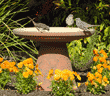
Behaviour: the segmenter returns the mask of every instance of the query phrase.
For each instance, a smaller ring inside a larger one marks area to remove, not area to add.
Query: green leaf
[[[97,16],[92,17],[94,18],[95,25],[97,22]]]
[[[100,26],[100,31],[103,30],[105,24],[103,22]]]
[[[104,35],[103,40],[106,40],[106,38],[108,35],[108,33],[110,29],[110,27],[106,27],[106,29],[104,31]]]

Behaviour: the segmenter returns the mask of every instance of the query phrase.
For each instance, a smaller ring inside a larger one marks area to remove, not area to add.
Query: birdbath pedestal
[[[67,42],[70,42],[74,40],[78,40],[82,38],[85,38],[91,36],[94,32],[94,30],[90,29],[90,31],[85,32],[84,33],[82,29],[77,28],[61,27],[50,27],[50,30],[48,31],[38,32],[38,30],[34,27],[31,27],[27,28],[18,28],[13,30],[13,32],[16,36],[20,36],[20,37],[29,39],[34,40],[37,42],[39,41],[40,43],[40,47],[39,52],[38,59],[36,64],[38,64],[38,68],[41,72],[43,76],[40,75],[36,77],[38,78],[37,81],[38,83],[43,82],[41,85],[42,88],[46,91],[51,91],[51,88],[48,87],[51,85],[51,79],[50,79],[45,78],[48,76],[49,72],[52,68],[54,73],[56,69],[60,69],[61,71],[65,69],[67,69],[71,71],[75,71],[72,68],[70,58],[69,60],[68,51],[66,45]],[[74,84],[76,85],[75,81],[74,79]],[[53,77],[52,78],[53,80]]]

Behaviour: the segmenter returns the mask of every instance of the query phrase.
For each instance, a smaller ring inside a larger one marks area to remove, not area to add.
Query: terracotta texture
[[[48,88],[51,84],[50,80],[51,82],[51,79],[49,79],[45,78],[47,77],[49,73],[49,69],[50,71],[52,68],[54,73],[56,69],[58,69],[62,70],[67,69],[71,71],[72,71],[71,63],[68,57],[64,56],[65,55],[55,54],[46,54],[44,55],[40,55],[42,56],[38,57],[37,64],[38,64],[38,68],[41,72],[43,75],[42,77],[41,75],[37,76],[38,80],[37,81],[38,83],[43,82],[41,85],[42,88],[46,91],[51,91],[51,88]],[[75,85],[75,82],[74,83]]]

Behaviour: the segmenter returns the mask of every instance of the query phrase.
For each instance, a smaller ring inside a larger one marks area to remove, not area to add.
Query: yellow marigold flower
[[[78,86],[74,86],[75,90],[77,87]]]
[[[23,72],[23,77],[28,78],[28,74],[29,76],[28,72]]]
[[[38,74],[38,71],[35,70],[34,72],[37,74]]]
[[[55,74],[61,73],[61,70],[57,69],[55,70]]]
[[[110,64],[110,61],[108,60],[107,59],[107,64]]]
[[[29,64],[27,63],[25,63],[24,66],[28,67]]]
[[[78,83],[78,88],[81,84],[82,83]]]
[[[29,67],[31,69],[35,68],[34,67],[34,65],[33,64],[29,64],[28,68]]]
[[[63,75],[63,78],[61,78],[65,81],[67,81],[69,77],[67,76],[69,75]]]
[[[96,61],[94,62],[98,61],[97,57],[95,55],[93,58],[93,61]]]
[[[52,68],[49,72],[49,74],[53,74],[53,70]]]
[[[27,60],[24,60],[23,63],[24,65],[28,63]]]
[[[0,74],[2,72],[2,68],[0,68]]]
[[[81,80],[81,79],[80,75],[77,75],[78,80],[82,81]]]
[[[18,72],[19,72],[17,67],[15,66],[14,65],[13,70],[15,73]]]
[[[41,82],[37,85],[42,86],[40,85],[44,82]]]
[[[31,69],[27,68],[29,67],[25,67],[25,71],[26,69],[27,71]]]
[[[24,67],[23,66],[23,62],[21,62],[16,65],[20,68]]]
[[[50,79],[52,77],[49,75],[48,74],[47,79]]]
[[[70,78],[71,81],[75,79],[74,78],[76,77],[72,76]]]
[[[0,57],[0,62],[4,61],[2,60],[4,59]]]
[[[60,79],[60,75],[56,74],[54,76],[54,80],[56,80],[56,81]]]
[[[92,68],[96,70],[96,66],[92,66],[94,67]]]
[[[102,79],[102,84],[103,86],[107,86],[107,85]]]
[[[27,72],[31,75],[33,74],[33,71],[29,69]]]
[[[13,72],[13,68],[9,68],[9,72]]]
[[[99,71],[97,72],[102,73],[103,69],[104,68],[101,68],[97,70]]]

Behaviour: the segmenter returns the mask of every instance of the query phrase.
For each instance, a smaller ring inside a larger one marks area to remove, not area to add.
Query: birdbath
[[[56,69],[58,69],[62,70],[67,69],[71,71],[75,71],[72,68],[70,58],[69,60],[68,51],[66,45],[67,42],[70,42],[74,40],[79,40],[79,39],[88,37],[95,33],[93,29],[90,29],[90,31],[85,32],[84,33],[82,29],[78,28],[61,27],[50,27],[50,30],[48,31],[38,32],[38,30],[34,27],[30,27],[26,28],[18,28],[13,30],[13,33],[17,36],[19,36],[23,38],[34,40],[37,42],[39,41],[40,42],[40,46],[38,58],[37,60],[38,68],[41,72],[43,76],[40,75],[36,77],[38,78],[37,81],[38,83],[43,82],[40,86],[46,91],[51,91],[51,88],[48,87],[51,85],[51,79],[47,79],[46,77],[48,76],[49,70],[53,69],[53,71],[54,73]],[[75,81],[74,79],[74,84],[76,85]],[[36,80],[35,77],[34,79]],[[53,80],[53,77],[52,78]]]

